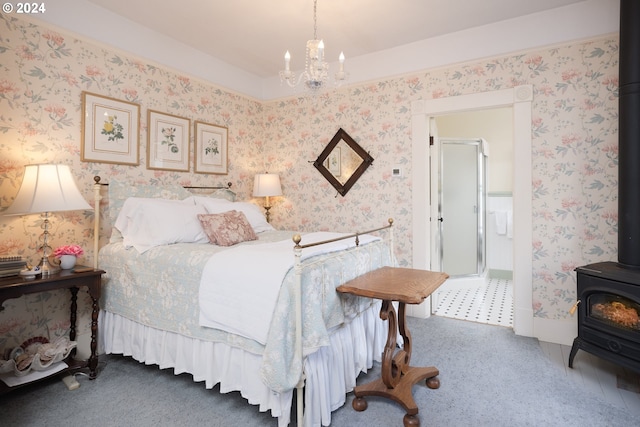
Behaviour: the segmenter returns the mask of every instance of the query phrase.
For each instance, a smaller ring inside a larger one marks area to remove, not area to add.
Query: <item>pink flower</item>
[[[54,252],[54,255],[59,258],[63,255],[74,255],[77,257],[82,256],[84,252],[82,248],[78,245],[67,245],[56,248]]]
[[[578,80],[580,76],[580,74],[577,70],[571,69],[567,70],[566,70],[561,73],[562,79],[564,81]]]
[[[43,34],[43,38],[50,41],[52,45],[62,46],[64,43],[64,39],[60,34],[52,32],[47,32]]]
[[[6,94],[12,92],[17,92],[17,89],[14,84],[10,82],[7,80],[4,80],[0,81],[0,94]]]
[[[534,56],[529,58],[525,60],[526,65],[527,64],[530,64],[534,66],[539,66],[542,62],[542,58],[540,55],[536,55]]]
[[[103,73],[97,66],[89,65],[85,68],[87,76],[94,77],[101,76]]]

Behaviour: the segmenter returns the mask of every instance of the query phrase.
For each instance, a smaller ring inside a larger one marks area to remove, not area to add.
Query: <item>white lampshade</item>
[[[67,165],[41,164],[39,165],[27,165],[20,188],[12,205],[4,211],[2,215],[22,215],[38,213],[79,210],[89,210],[93,209],[82,196]]]
[[[280,182],[279,175],[266,173],[264,174],[256,174],[254,181],[253,196],[258,197],[281,196],[282,194],[281,184]]]

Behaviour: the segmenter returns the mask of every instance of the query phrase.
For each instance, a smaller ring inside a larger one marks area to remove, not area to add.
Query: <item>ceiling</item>
[[[263,78],[277,75],[284,65],[284,54],[288,49],[292,55],[291,67],[298,70],[304,66],[305,42],[314,36],[313,0],[156,0],[152,2],[137,0],[84,0],[106,9],[129,20],[165,35],[236,67]],[[325,42],[326,61],[335,62],[342,50],[348,59],[372,53],[446,34],[580,2],[585,0],[340,0],[317,0],[317,36]]]

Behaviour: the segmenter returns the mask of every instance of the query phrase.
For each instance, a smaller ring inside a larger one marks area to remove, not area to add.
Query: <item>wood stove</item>
[[[577,268],[579,304],[578,309],[578,337],[574,340],[569,359],[568,367],[573,367],[573,360],[578,350],[582,349],[612,362],[640,373],[640,271],[632,270],[613,262],[603,262]]]
[[[603,262],[577,268],[578,316],[578,336],[574,340],[569,359],[569,367],[572,367],[575,354],[581,349],[640,373],[640,324],[638,320],[640,311],[640,119],[640,37],[640,0],[620,0],[619,98],[619,145],[618,166],[619,170],[618,193],[618,262]]]

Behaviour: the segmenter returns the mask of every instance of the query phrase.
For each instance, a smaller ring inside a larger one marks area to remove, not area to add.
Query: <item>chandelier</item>
[[[324,61],[324,45],[323,40],[318,40],[317,33],[317,0],[314,0],[314,35],[313,40],[307,40],[306,47],[305,69],[296,80],[296,75],[290,68],[291,55],[287,49],[285,55],[285,70],[279,72],[280,76],[281,82],[285,82],[292,88],[298,86],[303,80],[307,89],[313,94],[318,93],[322,88],[326,87],[328,77],[329,67],[328,63]],[[345,57],[342,51],[339,57],[339,69],[335,76],[335,82],[338,86],[346,80],[348,75],[344,70],[344,65]]]

